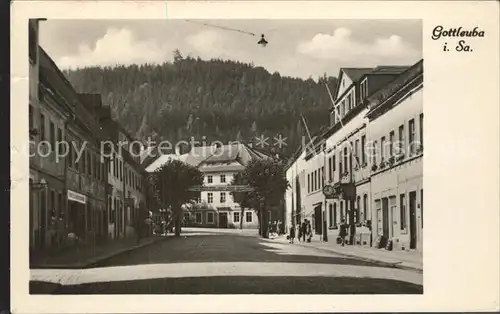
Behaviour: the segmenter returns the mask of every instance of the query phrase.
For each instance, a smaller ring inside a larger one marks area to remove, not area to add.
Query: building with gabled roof
[[[306,219],[310,220],[315,233],[319,237],[325,239],[337,238],[338,226],[342,220],[359,226],[360,234],[370,229],[365,226],[371,225],[371,200],[370,179],[371,173],[366,148],[369,134],[367,114],[369,110],[368,98],[384,87],[409,68],[409,66],[379,66],[371,68],[340,68],[337,83],[333,95],[333,103],[330,110],[330,125],[324,127],[305,148],[298,149],[287,169],[287,177],[292,186],[286,194],[286,223],[288,227]],[[334,187],[339,194],[334,199],[327,199],[321,190],[328,185]],[[361,240],[364,245],[371,245],[368,237]]]

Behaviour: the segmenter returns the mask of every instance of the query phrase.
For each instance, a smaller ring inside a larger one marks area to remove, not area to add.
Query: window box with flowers
[[[390,156],[387,162],[389,166],[392,166],[393,165],[395,161],[395,157],[394,156]]]
[[[380,170],[381,169],[385,168],[386,164],[387,163],[383,160],[382,160],[379,165]]]
[[[371,169],[373,172],[377,170],[378,168],[379,167],[375,164],[373,164]]]
[[[416,151],[417,155],[423,154],[423,146],[422,144],[418,144],[417,149],[416,147]]]
[[[32,141],[38,134],[38,130],[35,128],[31,129],[29,131],[29,136]]]

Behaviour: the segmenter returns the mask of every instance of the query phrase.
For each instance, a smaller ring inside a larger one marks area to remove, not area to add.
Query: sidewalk
[[[335,242],[323,242],[313,239],[312,243],[304,243],[295,241],[293,245],[297,245],[305,247],[312,247],[321,250],[327,251],[346,256],[376,263],[386,266],[423,272],[423,258],[421,252],[411,251],[390,251],[383,249],[377,249],[372,247],[354,246],[347,245],[343,247]],[[289,243],[285,235],[271,240],[285,243]]]
[[[120,254],[136,249],[153,244],[154,243],[174,236],[169,234],[168,236],[153,236],[143,239],[142,238],[138,244],[135,238],[115,240],[103,245],[75,247],[57,255],[53,254],[50,255],[37,257],[30,261],[30,269],[45,268],[64,268],[68,269],[87,268],[97,263]]]

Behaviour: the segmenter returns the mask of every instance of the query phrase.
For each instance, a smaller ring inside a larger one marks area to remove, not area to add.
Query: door
[[[42,190],[40,194],[40,215],[39,236],[39,243],[40,247],[44,247],[45,243],[47,219],[46,215],[47,213],[46,194],[46,190]]]
[[[227,228],[228,226],[228,220],[227,213],[219,213],[219,228]]]
[[[415,249],[416,247],[417,238],[416,221],[416,192],[414,191],[409,193],[409,213],[410,223],[409,227],[410,237],[410,249]]]
[[[382,201],[382,227],[383,231],[382,235],[387,239],[389,238],[389,213],[388,200],[387,198],[383,198]]]
[[[315,233],[318,234],[322,234],[322,216],[323,218],[322,211],[322,207],[323,206],[319,205],[315,207],[314,212],[314,221]]]

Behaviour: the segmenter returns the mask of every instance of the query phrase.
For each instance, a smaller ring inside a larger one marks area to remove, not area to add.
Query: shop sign
[[[76,192],[69,190],[68,191],[68,200],[74,201],[77,202],[84,204],[86,204],[86,196]]]

